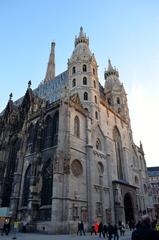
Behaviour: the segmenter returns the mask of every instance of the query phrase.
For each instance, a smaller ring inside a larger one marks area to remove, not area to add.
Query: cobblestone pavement
[[[86,233],[86,236],[78,236],[74,234],[75,235],[52,235],[48,234],[30,233],[19,233],[17,234],[16,235],[16,240],[95,240],[104,239],[102,236],[100,239],[98,235],[96,235],[90,236],[90,233]],[[0,240],[13,240],[15,236],[11,233],[7,236],[3,235],[2,237],[0,234]],[[131,240],[131,233],[130,231],[126,231],[126,233],[124,237],[119,237],[119,240]]]

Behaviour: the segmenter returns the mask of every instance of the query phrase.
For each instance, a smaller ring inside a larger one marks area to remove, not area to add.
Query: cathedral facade
[[[110,60],[104,74],[105,80],[105,86],[101,85],[98,78],[98,67],[95,56],[89,48],[89,41],[81,26],[79,36],[75,38],[75,45],[71,56],[68,61],[67,70],[55,77],[55,43],[51,43],[51,51],[45,78],[36,89],[32,90],[30,80],[24,96],[14,102],[11,95],[6,107],[0,116],[0,207],[8,207],[12,218],[27,222],[32,228],[53,233],[67,233],[76,231],[78,221],[83,220],[86,226],[90,226],[93,222],[101,220],[105,223],[137,221],[149,207],[146,163],[142,144],[136,146],[133,139],[126,93],[123,85],[120,81],[118,70],[113,67]]]

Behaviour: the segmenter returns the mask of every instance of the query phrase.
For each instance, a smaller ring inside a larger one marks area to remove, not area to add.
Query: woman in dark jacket
[[[151,227],[150,219],[148,215],[144,215],[142,218],[142,221],[138,228],[132,232],[132,236],[131,240],[159,240],[159,237],[158,232]]]

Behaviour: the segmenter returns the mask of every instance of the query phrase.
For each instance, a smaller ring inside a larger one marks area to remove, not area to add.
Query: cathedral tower
[[[98,68],[96,60],[94,54],[92,54],[89,48],[89,40],[83,32],[83,28],[81,26],[79,36],[75,38],[75,47],[71,57],[68,61],[68,70],[69,86],[71,95],[74,94],[78,94],[83,107],[87,109],[92,120],[98,120],[99,118],[99,86],[97,68]]]
[[[108,65],[107,70],[106,70],[104,75],[105,77],[105,88],[104,90],[106,95],[106,99],[110,107],[123,117],[129,120],[129,112],[127,102],[127,98],[125,90],[123,85],[120,81],[119,79],[119,75],[118,70],[114,67],[113,69],[111,62],[109,58],[108,63]]]

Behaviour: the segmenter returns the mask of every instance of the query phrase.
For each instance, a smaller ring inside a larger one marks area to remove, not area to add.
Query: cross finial
[[[31,86],[31,80],[29,80],[28,85],[28,90]]]
[[[9,100],[12,100],[13,95],[14,94],[10,93],[9,98]]]

